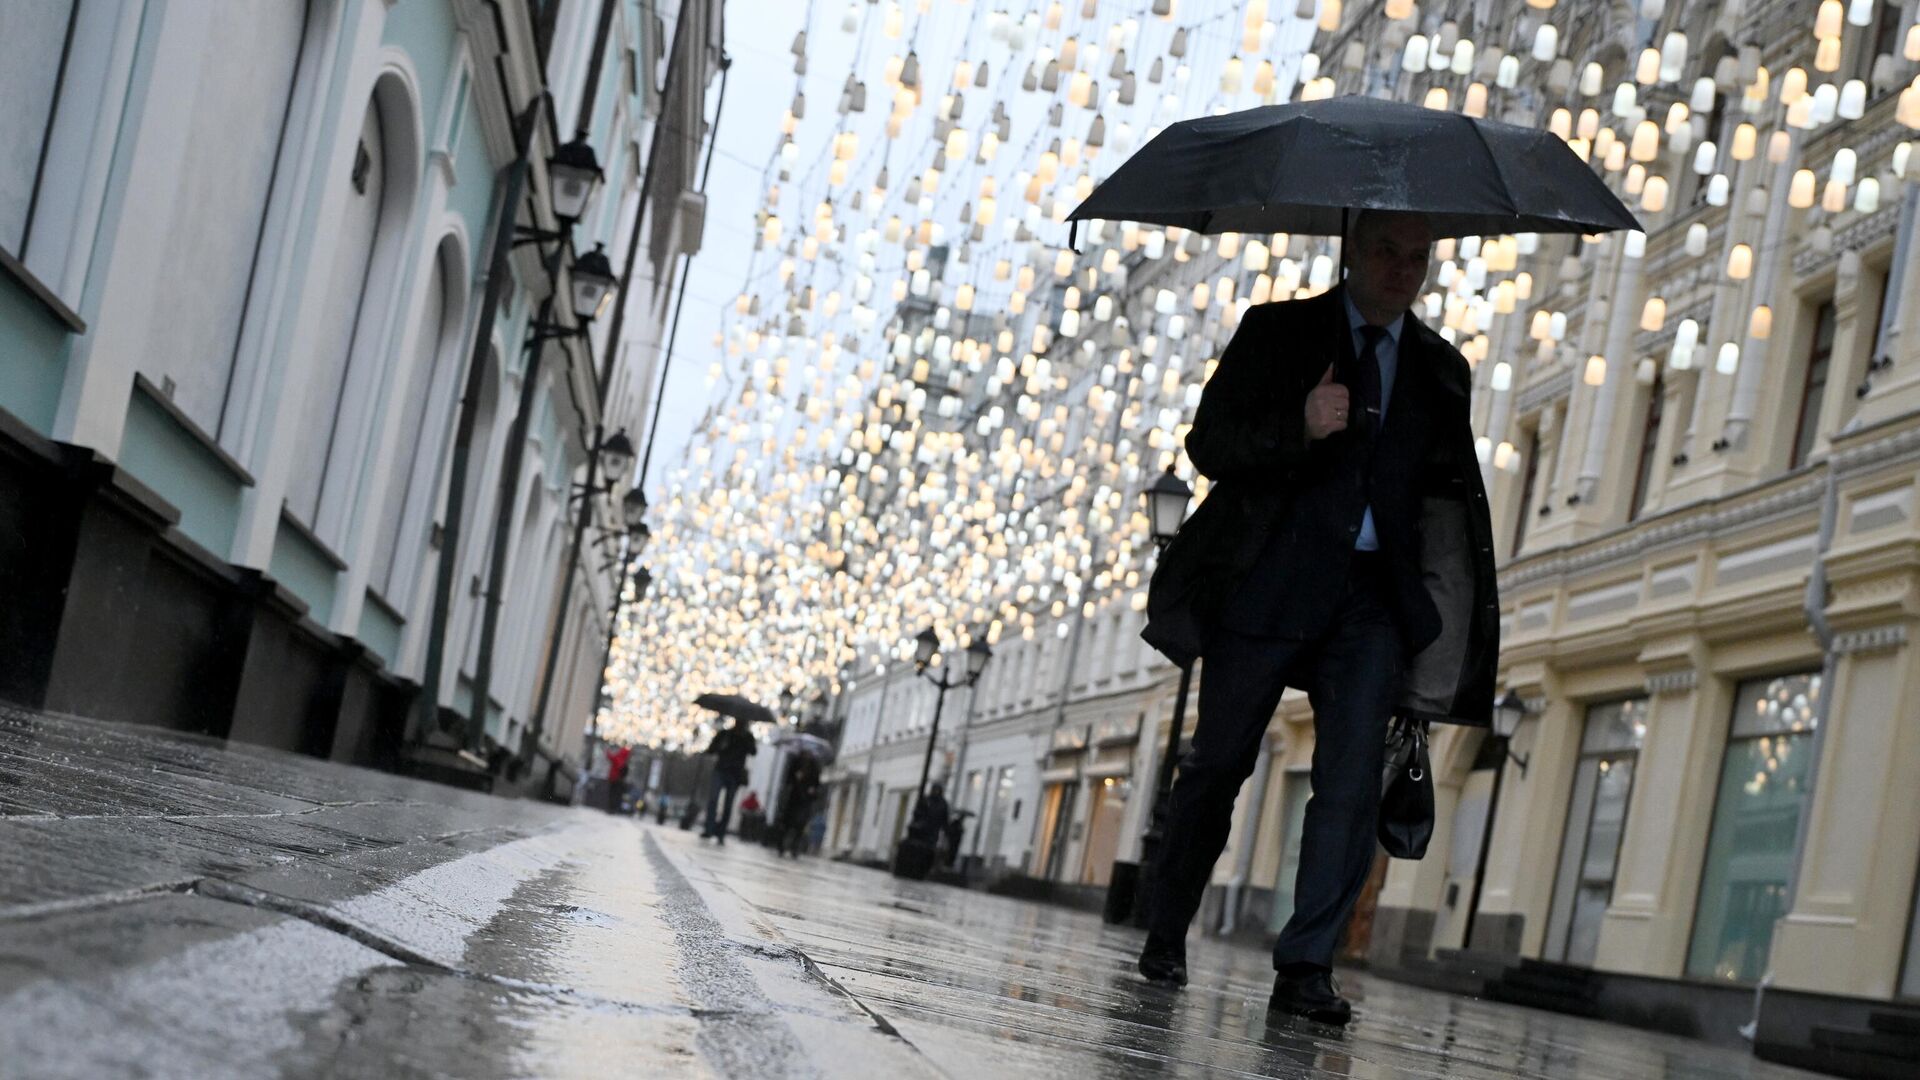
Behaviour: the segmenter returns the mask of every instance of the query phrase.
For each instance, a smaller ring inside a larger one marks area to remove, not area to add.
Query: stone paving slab
[[[1264,1007],[1273,980],[1266,951],[1194,936],[1188,944],[1194,983],[1181,992],[1159,991],[1133,973],[1142,932],[1104,924],[1097,915],[927,883],[901,881],[879,871],[817,859],[781,860],[764,848],[735,844],[716,849],[677,829],[654,829],[661,842],[744,899],[821,968],[949,1075],[1191,1076],[1428,1077],[1630,1080],[1645,1078],[1788,1078],[1814,1075],[1760,1061],[1739,1050],[1588,1020],[1434,992],[1350,972],[1340,973],[1343,988],[1355,1000],[1356,1021],[1345,1030],[1293,1019],[1269,1020]]]
[[[939,1075],[928,1061],[825,975],[739,896],[658,845],[637,823],[599,813],[485,796],[284,755],[108,724],[0,710],[0,752],[8,763],[8,815],[0,817],[0,1077],[317,1077],[836,1076],[902,1078]]]
[[[1196,938],[1191,947],[1195,983],[1182,993],[1153,989],[1131,972],[1140,934],[1079,912],[934,885],[816,859],[782,860],[754,845],[705,846],[690,833],[584,810],[494,798],[284,754],[141,729],[0,710],[0,975],[0,1077],[474,1077],[864,1077],[1189,1076],[1561,1078],[1784,1078],[1806,1075],[1706,1044],[1346,975],[1359,1018],[1345,1031],[1265,1016],[1270,977],[1264,952]]]

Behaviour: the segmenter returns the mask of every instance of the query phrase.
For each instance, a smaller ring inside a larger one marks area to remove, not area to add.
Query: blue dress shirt
[[[1380,372],[1381,404],[1380,423],[1384,422],[1393,391],[1397,369],[1400,337],[1405,323],[1405,315],[1389,324],[1375,347],[1375,353]],[[1365,339],[1361,332],[1366,321],[1343,288],[1342,297],[1348,319],[1355,355],[1360,356],[1365,348]],[[1379,546],[1371,506],[1365,509],[1360,529],[1354,547],[1361,551],[1377,551]]]

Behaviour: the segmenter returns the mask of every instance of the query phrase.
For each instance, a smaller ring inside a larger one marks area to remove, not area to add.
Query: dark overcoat
[[[1372,486],[1345,512],[1328,512],[1333,475],[1349,459],[1354,429],[1311,442],[1305,434],[1305,399],[1330,364],[1353,364],[1352,333],[1338,287],[1313,298],[1250,307],[1207,384],[1185,444],[1190,460],[1213,487],[1159,559],[1150,587],[1145,640],[1180,665],[1202,655],[1219,624],[1223,601],[1254,571],[1283,574],[1279,636],[1311,636],[1338,603],[1362,505],[1372,506],[1408,666],[1396,712],[1421,719],[1479,725],[1489,722],[1498,654],[1499,615],[1490,518],[1469,422],[1470,368],[1448,341],[1409,315],[1402,333],[1394,392],[1370,460]]]

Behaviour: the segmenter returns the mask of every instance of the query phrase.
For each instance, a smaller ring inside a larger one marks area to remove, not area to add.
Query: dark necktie
[[[1377,346],[1387,333],[1384,328],[1364,324],[1360,329],[1364,344],[1357,358],[1349,388],[1356,407],[1364,410],[1364,416],[1356,415],[1354,419],[1359,422],[1356,426],[1370,437],[1377,432],[1381,414],[1382,388]]]

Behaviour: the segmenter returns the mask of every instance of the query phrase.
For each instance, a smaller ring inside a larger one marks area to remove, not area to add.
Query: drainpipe
[[[1242,824],[1234,871],[1226,887],[1221,924],[1218,931],[1222,936],[1232,934],[1238,927],[1242,897],[1249,876],[1254,853],[1255,842],[1266,800],[1265,791],[1269,777],[1273,749],[1270,737],[1263,737],[1249,791],[1250,802]]]

